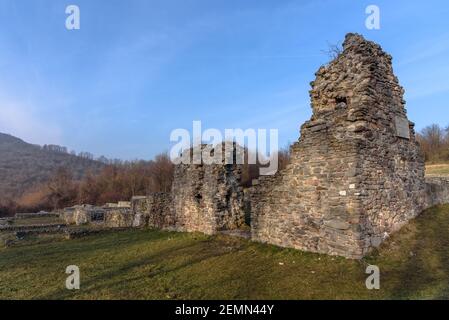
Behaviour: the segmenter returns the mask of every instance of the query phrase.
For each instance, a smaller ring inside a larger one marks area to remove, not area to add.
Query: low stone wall
[[[64,224],[49,224],[47,225],[36,225],[18,226],[12,225],[2,226],[0,227],[0,231],[9,231],[20,232],[24,232],[31,233],[29,232],[40,233],[52,233],[63,229],[67,226]]]
[[[431,207],[437,205],[445,204],[449,204],[449,177],[426,177],[426,185],[427,207]]]
[[[155,193],[148,196],[142,197],[133,197],[131,204],[131,210],[134,215],[133,227],[141,227],[148,226],[153,228],[166,229],[175,227],[175,219],[172,207],[172,198],[170,193]]]
[[[11,219],[13,218],[0,218],[0,227],[2,226],[6,226],[10,225],[13,220]]]
[[[46,212],[40,211],[42,212],[34,213],[16,213],[14,217],[16,219],[39,218],[46,217],[59,217],[59,215],[58,213],[50,212]]]
[[[84,207],[77,207],[74,212],[74,216],[73,217],[76,225],[81,225],[90,223],[91,220],[90,215],[90,208]]]
[[[105,210],[104,217],[104,227],[114,228],[131,227],[133,226],[134,216],[133,212],[128,208],[109,208]]]
[[[75,217],[74,212],[75,214],[75,208],[71,207],[72,208],[66,208],[61,211],[60,216],[65,222],[65,223],[69,225],[77,223],[75,221]]]
[[[66,208],[60,213],[60,217],[68,224],[74,224],[79,225],[88,224],[95,221],[104,221],[104,214],[106,210],[102,208],[89,205],[82,205]]]
[[[117,203],[117,207],[122,208],[131,208],[131,202],[129,201],[120,201]]]

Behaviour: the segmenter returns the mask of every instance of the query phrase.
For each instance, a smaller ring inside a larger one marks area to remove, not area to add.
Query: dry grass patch
[[[449,177],[449,163],[447,164],[430,164],[426,165],[426,174],[429,175],[448,175]]]

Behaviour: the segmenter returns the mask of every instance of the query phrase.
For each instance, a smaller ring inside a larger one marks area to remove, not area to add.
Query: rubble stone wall
[[[133,227],[134,215],[132,212],[129,208],[109,208],[105,210],[104,219],[104,226],[110,228],[112,228]]]
[[[70,225],[75,224],[74,208],[64,208],[60,214],[60,217],[64,220],[66,224]]]
[[[313,113],[312,118],[302,126],[300,139],[291,147],[291,162],[287,168],[271,177],[262,177],[252,191],[251,201],[252,219],[252,236],[254,240],[310,251],[356,258],[362,257],[373,247],[379,245],[385,238],[423,210],[426,203],[423,159],[416,141],[413,124],[407,120],[403,97],[404,91],[393,73],[391,59],[377,44],[365,40],[361,35],[349,34],[344,43],[344,50],[334,61],[318,70],[310,92]]]
[[[148,196],[142,197],[134,197],[131,202],[131,210],[134,215],[133,226],[136,227],[142,227],[146,226],[161,229],[169,229],[175,227],[175,219],[172,206],[172,198],[170,193],[155,193]]]
[[[178,164],[175,168],[172,190],[174,216],[177,230],[191,232],[201,232],[207,234],[213,234],[219,231],[236,229],[244,224],[244,200],[243,188],[240,183],[241,179],[241,166],[234,164],[229,165],[223,164]]]
[[[89,208],[85,206],[78,206],[80,207],[76,207],[73,214],[73,218],[76,225],[80,225],[87,224],[91,222],[90,212],[90,208]]]
[[[104,219],[104,215],[105,211],[103,208],[90,205],[78,205],[73,207],[63,209],[61,213],[60,212],[60,217],[64,220],[66,224],[72,224],[81,225],[88,224],[92,222],[102,222]]]
[[[59,213],[40,211],[42,212],[32,213],[16,213],[14,217],[16,219],[23,219],[34,218],[53,217],[58,217],[59,215]]]

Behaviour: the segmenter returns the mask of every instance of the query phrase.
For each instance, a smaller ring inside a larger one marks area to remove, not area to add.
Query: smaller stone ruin
[[[95,222],[102,222],[104,219],[104,215],[105,211],[103,208],[97,207],[90,205],[81,205],[72,207],[68,208],[65,208],[60,215],[67,224],[71,224],[82,225]]]
[[[90,205],[79,205],[63,209],[59,216],[69,225],[73,224],[78,225],[94,224],[96,225],[114,228],[115,227],[132,227],[133,217],[129,206],[110,206],[110,204],[103,207],[101,207]]]
[[[134,220],[134,216],[130,210],[131,209],[127,208],[117,207],[118,208],[113,208],[105,210],[104,219],[104,226],[109,228],[126,227],[131,227]]]
[[[203,163],[199,164],[179,164],[175,166],[174,175],[174,182],[170,193],[154,193],[147,196],[134,196],[130,202],[120,202],[116,204],[107,203],[103,208],[89,205],[82,205],[64,209],[62,215],[66,223],[79,225],[95,223],[108,228],[127,227],[147,227],[160,229],[193,232],[201,232],[207,234],[214,234],[218,232],[238,229],[245,224],[244,201],[244,193],[241,184],[241,165],[231,164],[224,164],[224,157],[221,164],[207,165]],[[214,147],[202,145],[201,151],[210,148],[213,153]],[[235,154],[231,161],[235,162]],[[193,154],[192,150],[188,151]]]
[[[33,213],[16,213],[14,217],[16,219],[22,219],[35,218],[52,217],[56,217],[60,216],[56,213],[43,211],[39,211],[41,212]]]
[[[221,231],[237,229],[245,224],[243,187],[241,185],[241,178],[242,166],[237,164],[235,160],[237,150],[236,145],[232,148],[233,152],[232,164],[224,164],[226,157],[224,150],[225,144],[223,144],[223,156],[222,163],[218,164],[180,164],[175,167],[174,179],[172,188],[173,206],[176,229],[180,231],[194,232],[198,231],[207,234],[213,234]],[[202,145],[201,152],[202,152],[211,146]],[[214,153],[214,148],[209,151]]]

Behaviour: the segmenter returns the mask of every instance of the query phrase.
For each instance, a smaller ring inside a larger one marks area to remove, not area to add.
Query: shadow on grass
[[[398,280],[397,285],[392,288],[391,293],[391,298],[396,299],[449,299],[449,234],[448,230],[449,222],[449,206],[439,206],[428,210],[414,221],[416,229],[414,234],[410,252],[407,252],[408,257],[401,267],[394,271]]]
[[[63,239],[59,239],[55,242],[31,244],[27,246],[23,245],[6,249],[0,252],[0,268],[14,267],[15,265],[32,261],[34,257],[39,258],[44,251],[47,257],[55,256],[60,258],[61,254],[66,256],[71,255],[78,255],[86,257],[87,254],[99,252],[99,250],[104,251],[126,249],[130,244],[137,245],[145,242],[163,240],[172,237],[179,237],[180,235],[165,232],[149,230],[135,230],[131,231],[123,231],[119,233],[108,233],[92,235],[77,239],[67,240]]]
[[[132,282],[140,281],[142,282],[147,278],[155,278],[161,275],[165,275],[176,272],[209,259],[219,257],[228,253],[218,249],[214,246],[210,247],[209,241],[199,241],[191,244],[175,246],[164,250],[160,250],[142,258],[125,264],[87,280],[81,282],[81,286],[85,289],[79,292],[70,291],[64,288],[41,298],[44,299],[69,299],[90,294],[100,290],[107,289],[113,292],[120,292],[120,288],[127,286]],[[156,270],[147,273],[137,270],[146,266],[155,266]],[[132,272],[136,272],[136,276],[128,277]],[[157,290],[162,288],[154,288]]]

